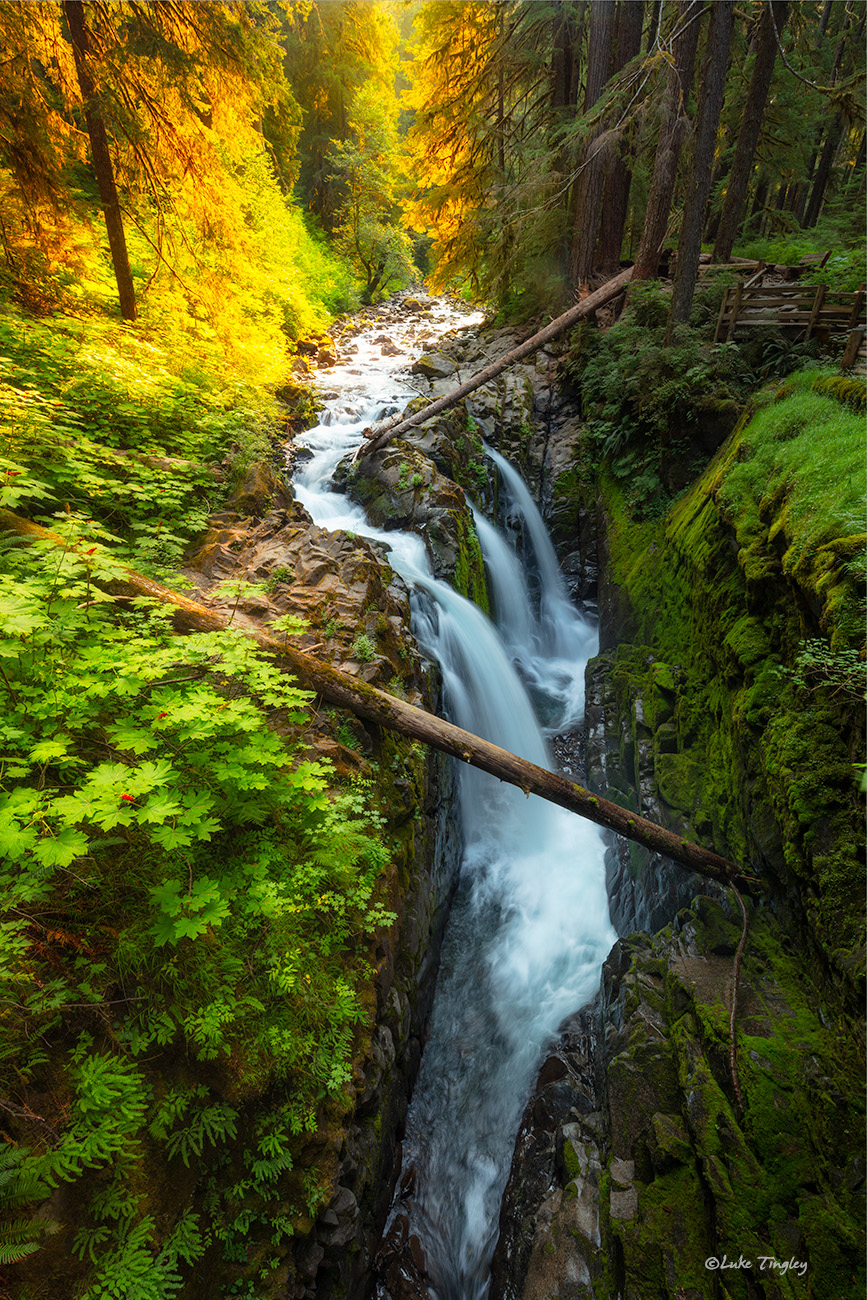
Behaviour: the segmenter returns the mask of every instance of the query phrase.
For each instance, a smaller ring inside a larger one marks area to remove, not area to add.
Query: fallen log
[[[269,654],[286,665],[325,700],[368,721],[420,741],[522,789],[526,795],[536,795],[670,858],[689,870],[725,885],[735,885],[747,892],[754,892],[761,883],[725,858],[607,800],[488,741],[374,687],[258,629],[240,629]],[[124,566],[118,566],[122,575],[100,584],[114,596],[147,596],[174,607],[173,624],[177,632],[219,631],[228,629],[229,620],[217,612]],[[65,549],[76,549],[58,535],[8,511],[0,510],[0,529],[29,541],[48,540]]]
[[[377,451],[394,438],[449,408],[478,388],[489,382],[509,367],[546,344],[577,322],[624,292],[632,273],[632,268],[628,268],[612,279],[518,346],[456,388],[409,417],[399,416],[372,426],[364,432],[366,440],[354,455],[356,459]]]

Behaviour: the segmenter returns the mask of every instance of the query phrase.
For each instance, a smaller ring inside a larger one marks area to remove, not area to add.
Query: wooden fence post
[[[744,287],[743,282],[739,282],[735,289],[731,310],[731,315],[725,341],[730,342],[733,336],[737,319],[739,313]]]
[[[716,326],[713,342],[717,343],[722,328],[729,296],[730,288],[725,287],[723,297]]]
[[[805,341],[810,339],[820,314],[821,310],[827,291],[827,287],[822,284],[817,286],[813,304],[805,336]]]

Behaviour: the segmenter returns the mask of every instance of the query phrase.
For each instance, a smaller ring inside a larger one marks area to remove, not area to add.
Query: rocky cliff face
[[[861,713],[830,693],[794,696],[786,678],[798,644],[820,633],[832,640],[860,592],[843,558],[853,539],[825,548],[839,559],[826,571],[784,568],[786,502],[750,531],[720,501],[720,485],[738,456],[742,430],[737,430],[708,470],[662,522],[635,525],[610,479],[597,484],[602,654],[588,668],[587,780],[601,793],[751,865],[759,879],[736,1001],[736,1086],[729,1049],[734,955],[742,933],[736,900],[629,845],[612,845],[608,862],[612,918],[623,936],[606,963],[598,1002],[564,1027],[527,1106],[504,1204],[491,1300],[597,1297],[649,1300],[705,1297],[860,1296],[863,1292],[863,1135],[859,848],[864,838],[850,766],[860,749]],[[593,491],[580,452],[559,483],[574,512],[557,514],[557,481],[551,494],[562,553],[569,554],[577,529],[589,538]]]

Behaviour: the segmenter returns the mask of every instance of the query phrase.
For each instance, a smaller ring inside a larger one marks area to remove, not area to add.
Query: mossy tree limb
[[[747,892],[754,892],[759,882],[730,861],[565,779],[450,723],[382,691],[259,629],[243,629],[260,647],[295,672],[305,685],[319,693],[325,700],[375,724],[399,732],[468,763],[502,780],[555,804],[668,857],[689,870],[726,885],[735,884]],[[100,584],[116,596],[149,597],[174,608],[173,625],[178,632],[224,631],[230,623],[225,616],[124,566],[118,566],[118,577]],[[69,544],[57,535],[9,511],[0,511],[0,529],[30,541],[49,541],[67,549]]]

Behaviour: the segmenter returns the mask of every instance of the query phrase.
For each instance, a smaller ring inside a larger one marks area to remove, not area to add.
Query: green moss
[[[567,1139],[564,1144],[563,1158],[565,1166],[569,1179],[573,1180],[581,1174],[581,1163],[579,1157],[571,1140]]]
[[[724,639],[724,645],[731,652],[742,667],[749,668],[764,661],[768,658],[770,650],[769,638],[762,621],[746,614],[736,621]]]
[[[471,517],[468,511],[454,512],[458,541],[458,556],[455,571],[454,587],[463,595],[479,606],[485,613],[489,613],[489,604],[481,546]]]
[[[688,814],[692,812],[698,801],[702,786],[702,768],[688,753],[661,753],[656,756],[654,767],[655,778],[661,796],[670,807]]]
[[[745,416],[708,470],[674,505],[665,519],[636,523],[615,480],[603,475],[600,486],[607,523],[608,579],[614,625],[622,639],[611,670],[620,722],[621,773],[635,790],[642,744],[652,737],[653,776],[679,834],[690,828],[725,855],[770,872],[799,915],[805,908],[815,935],[837,968],[850,978],[862,931],[860,848],[864,832],[853,767],[863,743],[863,715],[831,679],[799,685],[795,669],[804,641],[819,637],[833,654],[864,641],[861,603],[862,537],[851,525],[860,508],[862,423],[834,399],[795,385],[790,396]]]

